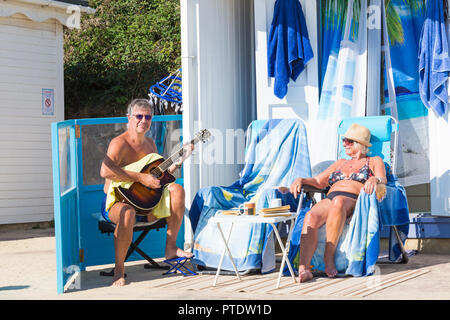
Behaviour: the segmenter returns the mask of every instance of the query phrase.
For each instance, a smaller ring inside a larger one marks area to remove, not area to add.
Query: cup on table
[[[274,208],[283,206],[282,205],[282,199],[276,198],[274,199],[270,199],[269,202],[269,208]]]
[[[239,212],[243,213],[245,215],[255,215],[255,203],[250,202],[246,202],[240,205],[239,206]]]

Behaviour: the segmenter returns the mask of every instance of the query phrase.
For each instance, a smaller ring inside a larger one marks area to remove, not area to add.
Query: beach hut
[[[388,3],[396,7],[385,10],[384,1],[330,0],[326,1],[294,0],[184,0],[180,2],[181,13],[182,77],[183,97],[182,132],[183,140],[189,141],[198,130],[208,129],[213,135],[207,144],[198,144],[192,157],[188,158],[183,167],[183,184],[186,191],[186,206],[189,210],[194,197],[200,188],[216,185],[227,186],[237,180],[244,163],[244,145],[246,128],[254,119],[302,118],[307,126],[309,150],[312,167],[335,158],[333,135],[337,132],[329,118],[332,103],[357,103],[353,116],[393,114],[400,121],[400,182],[406,187],[411,215],[408,238],[450,238],[450,209],[450,163],[448,110],[440,117],[420,103],[417,52],[418,40],[423,19],[423,1],[408,2],[393,0]],[[71,277],[87,267],[113,262],[114,254],[110,239],[98,232],[99,200],[103,194],[101,184],[84,186],[83,182],[73,183],[77,178],[74,170],[62,170],[67,174],[69,191],[64,188],[55,188],[60,201],[56,201],[55,230],[57,258],[58,292],[62,293],[76,277]],[[293,78],[286,83],[271,75],[273,66],[269,61],[273,47],[272,25],[279,3],[286,3],[300,10],[302,34],[304,57],[308,57]],[[76,166],[76,124],[110,123],[108,119],[99,119],[97,123],[89,119],[71,120],[55,123],[60,118],[54,118],[52,126],[54,137],[58,137],[60,128],[67,130],[65,153],[60,151],[62,144],[55,139],[54,155],[55,185],[62,184],[58,165]],[[162,257],[164,243],[156,235],[148,245],[154,249],[152,257]],[[188,250],[192,240],[190,220],[185,217],[184,248]],[[396,24],[387,35],[386,20]],[[341,105],[337,110],[346,113],[346,107]],[[360,19],[358,24],[344,19]],[[386,72],[380,72],[380,65],[385,65]],[[395,15],[387,19],[383,12]],[[359,39],[356,46],[354,38],[357,33]],[[385,82],[384,94],[379,94]],[[336,22],[339,30],[334,32]],[[348,14],[343,14],[346,5]]]
[[[215,137],[210,145],[200,146],[197,155],[188,160],[190,165],[185,167],[184,176],[188,207],[199,188],[215,185],[230,185],[237,178],[243,162],[239,162],[239,137],[253,119],[288,118],[299,117],[306,121],[308,128],[308,137],[312,166],[329,159],[335,152],[327,145],[336,141],[322,137],[329,133],[329,128],[316,121],[324,110],[319,98],[327,89],[325,74],[332,55],[323,55],[330,48],[325,46],[327,34],[323,31],[331,21],[325,21],[323,13],[331,15],[354,1],[319,1],[299,0],[304,16],[310,43],[314,56],[308,61],[305,69],[295,81],[290,80],[287,93],[282,99],[274,94],[274,78],[268,76],[268,44],[276,0],[187,0],[181,2],[183,93],[183,136],[188,137],[202,128],[209,128]],[[394,73],[396,88],[386,88],[385,97],[396,96],[401,130],[411,127],[407,134],[401,132],[402,172],[399,176],[401,183],[406,186],[411,213],[425,213],[434,216],[450,216],[450,152],[446,142],[450,136],[448,113],[443,117],[437,117],[434,112],[423,107],[419,99],[417,77],[418,67],[410,74],[402,72],[403,78]],[[373,115],[393,110],[387,101],[380,101],[380,77],[388,77],[379,71],[381,63],[389,63],[387,71],[397,67],[396,63],[418,65],[417,48],[413,49],[411,58],[405,58],[405,47],[391,48],[389,58],[382,43],[381,31],[389,29],[384,24],[382,1],[372,0],[363,8],[352,7],[354,17],[358,17],[358,9],[366,15],[364,37],[360,36],[362,46],[367,48],[359,52],[359,57],[351,69],[341,71],[341,76],[359,73],[353,80],[355,86],[364,86],[358,99],[363,99],[363,115]],[[401,1],[390,1],[395,10],[385,10],[389,14],[396,13],[395,20],[402,33],[393,35],[392,42],[417,45],[420,32],[419,22],[413,21],[424,8]],[[342,31],[344,36],[350,37],[356,33],[351,22],[348,32]],[[449,231],[440,231],[433,236],[450,237]],[[422,230],[427,230],[428,223],[435,224],[442,220],[431,218]],[[404,110],[420,110],[421,114],[405,114]],[[191,239],[186,229],[187,243]],[[331,8],[324,7],[327,3],[333,4]],[[412,236],[425,236],[420,232]]]
[[[78,28],[81,14],[93,12],[87,5],[87,1],[74,0],[62,1],[34,0],[5,0],[0,2],[0,213],[0,224],[29,223],[53,220],[52,162],[51,155],[51,136],[50,123],[64,119],[63,50],[63,28]]]

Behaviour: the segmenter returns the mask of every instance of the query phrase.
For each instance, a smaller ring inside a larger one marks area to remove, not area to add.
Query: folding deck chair
[[[398,140],[398,132],[399,128],[398,121],[394,118],[390,116],[369,116],[365,117],[349,118],[340,122],[338,129],[338,139],[337,143],[338,147],[338,158],[349,158],[345,153],[345,149],[340,142],[343,135],[352,123],[357,123],[366,127],[371,131],[371,139],[372,147],[370,147],[370,156],[380,156],[384,161],[386,169],[386,175],[395,175],[396,163],[396,155]],[[405,234],[401,235],[397,225],[390,225],[390,241],[396,241],[402,258],[395,261],[384,260],[377,263],[408,263],[408,255],[403,245],[403,241],[407,238]],[[312,205],[316,203],[314,196],[315,193],[320,193],[323,200],[329,189],[330,188],[318,189],[308,185],[303,185],[301,192],[300,199],[306,198],[311,199]],[[324,163],[322,163],[322,169],[325,169]]]
[[[159,232],[159,229],[163,228],[167,225],[165,217],[154,222],[137,222],[133,228],[133,232],[141,232],[137,239],[131,243],[126,256],[125,261],[129,258],[131,254],[135,251],[150,263],[144,265],[144,268],[148,269],[151,268],[162,269],[166,270],[170,268],[169,266],[163,266],[159,264],[150,257],[142,250],[139,247],[139,245],[145,238],[150,231],[155,229]],[[101,217],[98,222],[98,228],[101,233],[109,235],[115,231],[116,225],[113,223],[108,221]],[[100,274],[102,276],[114,276],[114,268],[109,272],[101,271]]]
[[[306,127],[302,119],[273,119],[269,120],[255,120],[248,127],[245,153],[246,157],[244,167],[240,174],[240,178],[229,186],[212,186],[200,189],[197,193],[192,203],[189,215],[194,236],[193,245],[195,257],[193,263],[200,272],[214,271],[218,266],[223,246],[222,240],[219,236],[216,226],[208,223],[209,219],[225,210],[239,207],[242,203],[250,201],[255,202],[257,211],[264,191],[280,185],[290,184],[299,175],[310,175],[311,171],[307,144]],[[236,225],[230,239],[230,249],[233,253],[234,261],[240,275],[252,272],[268,272],[275,269],[275,256],[270,254],[272,241],[267,241],[271,232],[259,223]],[[234,274],[234,269],[230,261],[225,260],[220,272]]]
[[[160,269],[169,270],[162,275],[180,272],[184,275],[193,275],[194,273],[184,265],[188,259],[184,258],[178,258],[163,260],[168,265],[161,265],[155,261],[140,248],[139,245],[145,238],[151,230],[165,228],[167,224],[166,219],[162,218],[152,222],[136,222],[133,228],[133,232],[141,232],[136,240],[131,243],[126,255],[125,262],[135,251],[150,263],[144,265],[144,268],[149,269]],[[166,123],[155,122],[162,127],[160,128],[152,126],[151,135],[155,141],[158,150],[160,154],[163,154],[165,138],[166,136]],[[101,233],[109,235],[109,234],[114,233],[116,226],[115,224],[106,220],[99,213],[98,220],[98,228]],[[101,271],[99,275],[106,276],[114,276],[114,268],[109,272]],[[172,78],[180,80],[180,78],[172,77]],[[170,78],[168,77],[162,81],[164,81]]]

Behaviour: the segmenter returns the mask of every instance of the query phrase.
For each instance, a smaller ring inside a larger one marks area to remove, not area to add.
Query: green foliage
[[[99,117],[123,116],[128,102],[137,97],[148,98],[148,88],[155,83],[179,68],[181,64],[180,15],[179,0],[89,0],[89,6],[96,9],[96,13],[92,15],[82,15],[81,30],[64,30],[65,119]]]

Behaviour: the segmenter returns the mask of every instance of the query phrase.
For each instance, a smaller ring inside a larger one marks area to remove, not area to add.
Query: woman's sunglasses
[[[347,138],[343,138],[343,144],[345,144],[352,145],[354,142],[355,141]]]
[[[149,121],[153,118],[152,117],[151,115],[145,115],[145,116],[142,114],[137,114],[132,116],[136,117],[136,119],[141,120],[145,117],[146,120]]]

